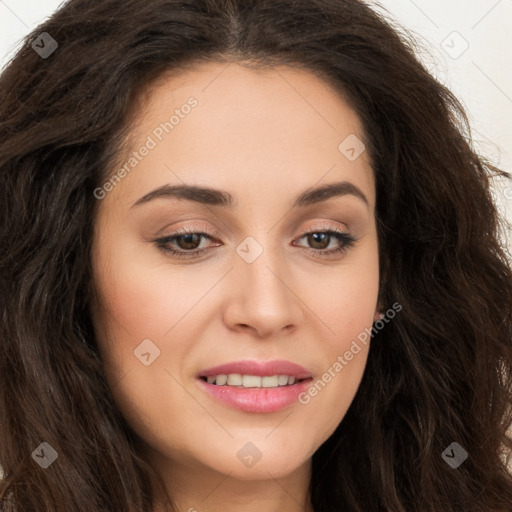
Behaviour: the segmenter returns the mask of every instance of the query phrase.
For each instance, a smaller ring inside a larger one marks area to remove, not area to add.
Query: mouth
[[[201,389],[211,398],[218,403],[246,412],[257,413],[265,413],[276,412],[298,403],[298,396],[308,388],[313,378],[311,373],[303,367],[287,361],[256,362],[252,361],[241,361],[230,363],[205,370],[196,377]]]
[[[226,374],[214,375],[206,377],[200,377],[204,382],[218,386],[230,386],[240,388],[270,388],[287,387],[308,379],[299,379],[294,376],[288,375],[275,375],[267,376],[251,375],[235,374]]]

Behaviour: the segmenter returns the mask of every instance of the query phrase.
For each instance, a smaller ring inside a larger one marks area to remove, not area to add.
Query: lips
[[[198,382],[202,389],[211,397],[217,401],[234,408],[248,412],[259,413],[276,412],[296,402],[298,395],[308,387],[312,378],[312,373],[300,365],[283,360],[266,362],[241,361],[220,365],[201,371],[198,375]]]
[[[285,375],[293,377],[297,380],[302,380],[312,377],[312,373],[301,366],[291,362],[283,360],[276,360],[267,362],[247,361],[241,361],[229,363],[209,368],[200,372],[197,377],[208,377],[220,375],[227,375],[234,374],[260,376],[261,377],[279,375]]]

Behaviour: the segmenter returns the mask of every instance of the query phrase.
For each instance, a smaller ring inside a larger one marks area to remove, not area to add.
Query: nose
[[[293,280],[292,274],[283,257],[275,251],[265,249],[261,255],[252,263],[248,263],[237,256],[235,267],[232,272],[231,287],[228,292],[228,299],[224,312],[224,322],[232,330],[249,331],[261,338],[266,338],[293,332],[302,322],[304,304],[299,296],[298,284]]]

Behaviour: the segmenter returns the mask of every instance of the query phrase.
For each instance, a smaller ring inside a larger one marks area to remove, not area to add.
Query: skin
[[[307,489],[311,474],[311,457],[342,420],[360,384],[368,355],[368,344],[306,406],[298,402],[275,413],[242,412],[215,401],[200,388],[195,375],[202,369],[242,359],[261,361],[284,359],[302,365],[318,380],[379,315],[377,300],[379,279],[374,177],[367,151],[351,162],[337,147],[351,133],[364,140],[360,119],[337,92],[310,72],[284,67],[256,71],[240,64],[203,63],[176,75],[163,78],[149,90],[132,124],[131,151],[139,149],[158,126],[193,96],[199,103],[100,201],[94,234],[93,267],[97,299],[93,306],[93,319],[109,385],[122,414],[143,442],[144,452],[162,475],[168,491],[181,511],[310,511]],[[163,197],[134,206],[142,196],[161,186],[187,183],[226,190],[236,199],[233,207],[205,205],[189,200]],[[349,180],[366,196],[368,204],[351,193],[299,208],[291,208],[296,197],[308,188]],[[178,250],[209,248],[196,258],[181,259],[163,252],[154,241],[183,227],[212,235],[212,239],[176,240],[169,245]],[[335,236],[316,243],[303,233],[319,233],[332,229],[342,230],[358,238],[345,252],[322,257],[319,252],[344,246]],[[161,354],[147,367],[133,353],[145,338],[159,348]],[[264,251],[250,264],[236,250],[249,235]],[[250,441],[263,455],[253,467],[244,466],[236,453]]]

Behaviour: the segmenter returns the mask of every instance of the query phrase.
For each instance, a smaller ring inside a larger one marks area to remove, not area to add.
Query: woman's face
[[[258,72],[239,65],[208,63],[164,80],[152,89],[132,128],[131,151],[108,176],[115,176],[94,193],[101,200],[95,230],[93,262],[97,301],[93,306],[93,318],[108,381],[119,408],[154,460],[176,470],[216,471],[243,480],[282,477],[309,466],[310,457],[341,422],[361,382],[369,346],[353,342],[376,318],[379,274],[375,208],[375,183],[359,119],[335,91],[309,72],[284,67]]]

